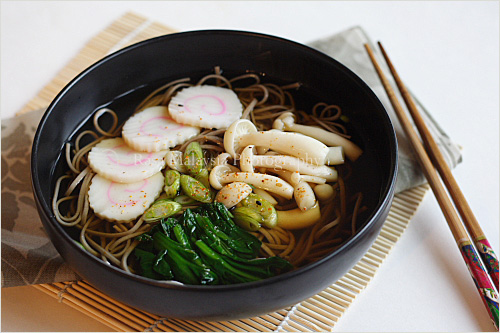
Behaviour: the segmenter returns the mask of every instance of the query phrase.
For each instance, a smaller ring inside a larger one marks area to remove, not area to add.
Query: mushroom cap
[[[333,188],[330,184],[320,184],[316,186],[315,185],[314,190],[316,196],[320,201],[324,201],[332,199],[335,197],[335,192]]]
[[[224,135],[224,147],[227,153],[229,153],[234,159],[237,153],[240,149],[239,143],[239,139],[246,134],[253,133],[258,131],[255,125],[250,121],[246,119],[239,119],[231,124],[227,129]]]
[[[227,166],[231,168],[232,172],[238,172],[240,171],[236,166],[229,164],[229,160],[232,159],[231,155],[228,153],[225,152],[223,153],[218,154],[214,161],[214,166],[223,165]]]
[[[240,158],[240,167],[242,171],[247,172],[254,172],[253,161],[254,152],[255,146],[253,145],[247,145],[249,146],[245,147],[241,153]]]
[[[232,171],[230,167],[226,165],[218,165],[213,168],[210,173],[209,178],[210,185],[215,189],[218,190],[222,189],[223,186],[220,181],[221,176],[228,173],[231,173]]]
[[[291,112],[284,112],[284,113],[279,116],[279,117],[274,120],[272,127],[273,129],[282,130],[286,129],[286,128],[291,126],[295,121],[296,119],[295,115]]]
[[[294,186],[296,185],[302,180],[301,175],[298,171],[294,171],[296,172],[292,172],[290,176],[290,183]]]
[[[216,196],[215,201],[220,202],[228,209],[234,206],[247,197],[252,191],[252,187],[244,182],[233,182],[226,185],[218,192]]]
[[[224,165],[228,164],[228,160],[233,158],[231,156],[229,153],[220,153],[215,159],[215,165]]]

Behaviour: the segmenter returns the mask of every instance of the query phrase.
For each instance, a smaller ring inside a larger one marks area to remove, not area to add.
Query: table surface
[[[327,36],[356,25],[364,26],[373,40],[382,41],[399,73],[410,88],[454,141],[463,146],[463,161],[453,172],[496,252],[499,244],[499,5],[497,1],[477,2],[402,2],[280,1],[272,2],[214,1],[197,2],[155,1],[151,2],[119,1],[104,2],[54,1],[29,2],[1,1],[1,118],[11,117],[71,59],[88,40],[129,10],[179,30],[222,28],[256,31],[276,35],[305,43]],[[492,326],[435,199],[430,191],[407,230],[368,287],[357,299],[335,327],[334,331],[492,331]],[[107,327],[30,287],[2,288],[2,331],[108,331]]]

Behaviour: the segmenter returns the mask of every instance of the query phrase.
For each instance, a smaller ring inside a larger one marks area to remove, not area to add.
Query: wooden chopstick
[[[409,119],[406,115],[395,94],[390,84],[378,63],[369,45],[364,45],[394,109],[399,121],[403,128],[417,157],[423,172],[436,198],[471,275],[491,319],[497,330],[499,317],[498,302],[498,294],[479,256],[476,251],[464,226],[444,187],[434,166],[431,161]]]
[[[466,228],[475,244],[491,278],[498,291],[499,279],[499,261],[472,211],[466,199],[436,143],[417,108],[411,95],[406,88],[395,69],[386,52],[381,43],[377,42],[408,109],[419,132],[428,155],[439,173],[459,213]]]

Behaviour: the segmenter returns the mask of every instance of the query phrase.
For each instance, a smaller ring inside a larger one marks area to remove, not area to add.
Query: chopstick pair
[[[368,44],[364,45],[402,126],[416,154],[425,176],[438,202],[453,235],[485,306],[497,330],[499,319],[498,296],[499,271],[497,258],[457,183],[453,176],[440,151],[418,110],[411,96],[402,82],[380,41],[379,46],[401,94],[419,132],[425,147],[422,143],[400,104],[390,84],[376,60],[372,50]],[[437,169],[452,199],[462,218],[461,220],[440,179],[436,169]],[[479,252],[479,256],[470,238],[469,232]]]

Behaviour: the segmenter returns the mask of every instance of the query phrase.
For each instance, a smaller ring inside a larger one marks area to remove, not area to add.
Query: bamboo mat
[[[387,219],[376,241],[360,261],[338,281],[318,294],[289,308],[262,316],[240,320],[217,322],[188,321],[171,318],[165,318],[132,308],[107,296],[83,281],[35,285],[33,287],[55,298],[59,301],[108,326],[117,331],[181,331],[185,332],[222,331],[254,332],[259,331],[299,331],[303,332],[332,331],[335,324],[356,298],[367,286],[379,268],[407,227],[428,189],[428,185],[422,185],[396,195]],[[31,100],[18,113],[23,113],[47,107],[61,89],[72,79],[87,67],[103,57],[119,49],[142,40],[174,32],[174,30],[158,23],[152,22],[134,13],[126,13],[89,41],[73,59]]]

